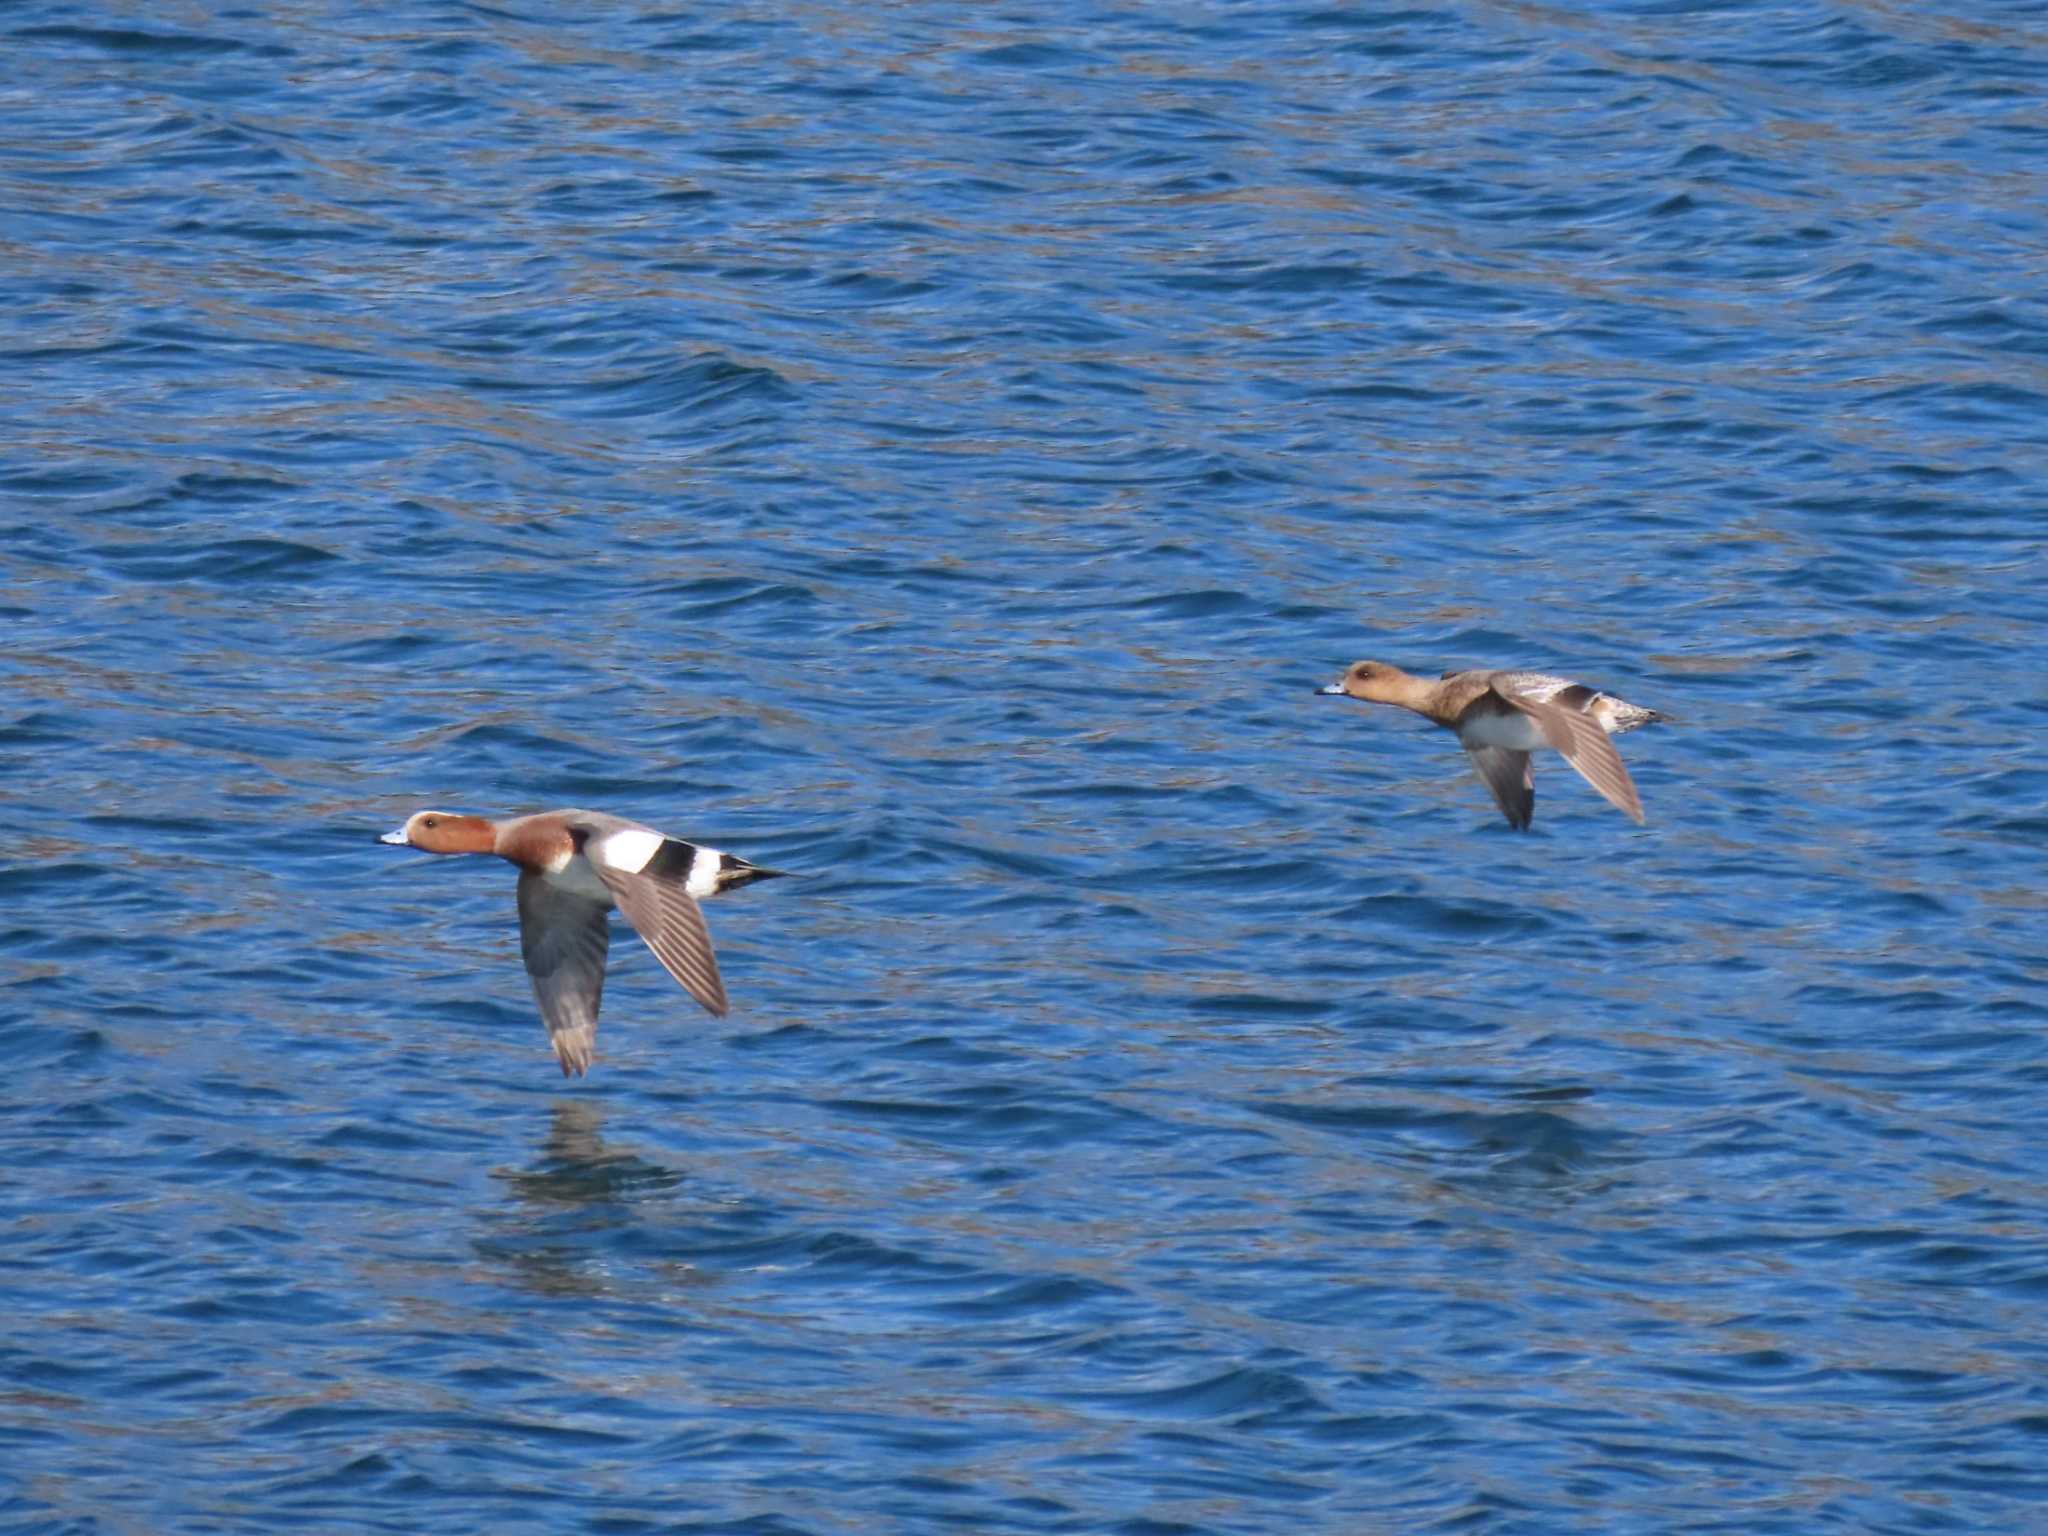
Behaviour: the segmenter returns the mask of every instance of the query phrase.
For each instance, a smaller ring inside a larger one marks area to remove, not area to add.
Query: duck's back
[[[1557,675],[1521,670],[1508,670],[1489,673],[1446,674],[1450,677],[1486,677],[1492,685],[1538,702],[1548,702],[1594,716],[1608,733],[1616,735],[1666,717],[1658,712],[1632,703],[1598,689]]]

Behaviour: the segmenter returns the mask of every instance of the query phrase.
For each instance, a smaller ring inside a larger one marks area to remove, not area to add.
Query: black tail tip
[[[737,888],[760,880],[789,877],[796,873],[763,866],[754,865],[742,860],[733,859],[718,872],[717,889],[721,892]]]

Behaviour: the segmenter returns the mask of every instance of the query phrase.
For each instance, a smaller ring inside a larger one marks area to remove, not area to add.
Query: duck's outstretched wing
[[[668,971],[710,1014],[723,1017],[729,1007],[708,929],[699,904],[686,888],[690,864],[689,858],[665,859],[656,855],[640,871],[630,872],[596,861],[592,866],[614,897],[623,915]]]
[[[554,886],[537,872],[522,871],[517,889],[523,956],[544,1021],[565,1076],[585,1074],[594,1058],[594,1041],[608,953],[609,929],[607,904]]]
[[[1502,746],[1474,745],[1467,748],[1474,765],[1512,827],[1522,831],[1531,824],[1534,806],[1533,770],[1530,753]]]
[[[1560,752],[1575,770],[1612,804],[1641,825],[1646,820],[1637,791],[1606,730],[1593,715],[1560,703],[1534,699],[1496,683],[1495,693],[1534,722],[1548,744]]]

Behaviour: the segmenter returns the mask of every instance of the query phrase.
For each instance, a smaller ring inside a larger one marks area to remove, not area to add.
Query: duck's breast
[[[1460,742],[1467,747],[1497,747],[1526,752],[1536,750],[1548,744],[1537,722],[1528,715],[1502,702],[1487,708],[1487,701],[1483,699],[1460,718],[1457,729]]]

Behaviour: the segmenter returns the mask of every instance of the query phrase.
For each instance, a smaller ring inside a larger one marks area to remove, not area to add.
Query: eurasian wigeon
[[[1431,682],[1383,662],[1359,661],[1339,681],[1315,690],[1322,695],[1340,695],[1407,708],[1456,733],[1512,827],[1526,830],[1534,815],[1532,750],[1546,746],[1558,750],[1572,767],[1609,801],[1641,825],[1645,819],[1637,792],[1609,737],[1669,717],[1568,679],[1527,671],[1452,671]]]
[[[785,874],[612,815],[571,808],[503,820],[424,810],[379,841],[440,854],[494,854],[520,867],[517,895],[523,958],[564,1076],[586,1073],[591,1061],[609,943],[608,912],[615,904],[667,970],[711,1015],[724,1016],[729,1008],[699,900],[748,883]]]

